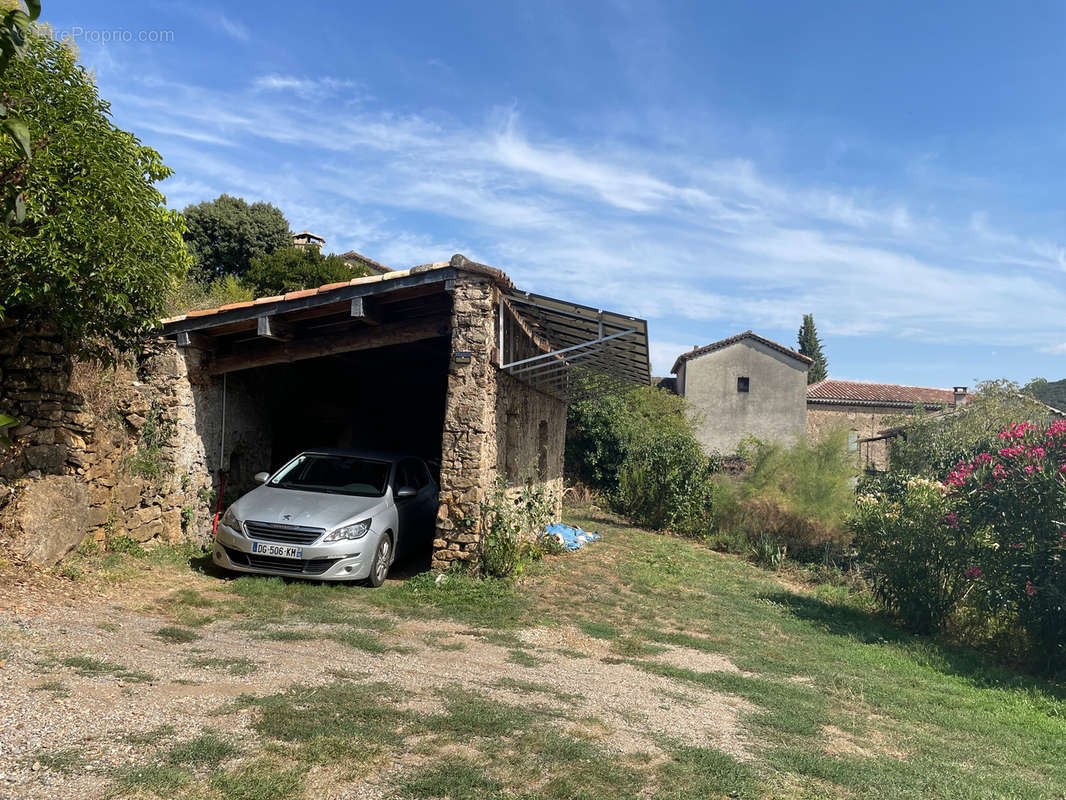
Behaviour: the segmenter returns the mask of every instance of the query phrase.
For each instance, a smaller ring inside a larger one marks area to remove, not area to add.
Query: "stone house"
[[[314,248],[320,251],[325,244],[325,238],[307,231],[292,234],[292,246],[298,249]]]
[[[727,455],[735,452],[742,439],[749,435],[768,441],[786,441],[804,438],[806,431],[806,414],[805,393],[811,359],[785,346],[749,331],[685,352],[677,358],[671,371],[675,376],[675,391],[686,399],[696,415],[698,439],[707,453],[714,451]]]
[[[0,406],[21,418],[14,447],[0,453],[0,539],[8,552],[36,563],[54,563],[87,537],[128,536],[137,540],[204,538],[224,484],[226,501],[253,485],[255,472],[277,468],[303,448],[334,446],[408,451],[440,464],[440,507],[432,557],[434,568],[478,557],[483,506],[498,478],[511,488],[533,482],[561,498],[569,365],[583,363],[626,381],[649,383],[647,326],[643,320],[519,291],[502,271],[456,256],[446,261],[201,311],[167,320],[134,366],[107,381],[116,401],[96,418],[71,383],[71,359],[52,330],[30,325],[0,324]],[[150,443],[156,475],[138,475],[128,467]]]
[[[947,389],[827,379],[808,386],[806,394],[806,428],[808,441],[817,442],[831,431],[842,429],[848,431],[848,447],[861,467],[869,471],[885,471],[889,465],[889,440],[881,434],[887,426],[886,418],[912,414],[917,406],[931,412],[955,409],[967,401],[967,387],[959,386]]]

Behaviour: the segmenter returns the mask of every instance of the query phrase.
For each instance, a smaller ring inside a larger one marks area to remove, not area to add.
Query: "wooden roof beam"
[[[391,346],[447,336],[449,332],[449,325],[438,320],[428,320],[416,323],[405,322],[389,323],[372,328],[364,328],[348,334],[313,337],[289,342],[271,344],[267,349],[260,347],[251,348],[245,353],[233,353],[213,359],[205,369],[205,373],[211,375],[280,364],[343,353]]]

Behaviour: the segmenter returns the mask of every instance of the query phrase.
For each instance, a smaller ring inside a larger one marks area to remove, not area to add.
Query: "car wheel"
[[[379,542],[371,568],[370,574],[367,580],[368,585],[374,587],[378,587],[383,584],[387,576],[390,564],[392,553],[392,538],[388,535],[383,535]]]

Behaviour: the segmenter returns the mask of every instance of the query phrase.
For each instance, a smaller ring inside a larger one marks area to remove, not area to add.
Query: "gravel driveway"
[[[273,695],[295,685],[316,686],[338,680],[383,681],[401,690],[405,708],[427,715],[440,709],[440,690],[457,687],[503,703],[559,707],[559,729],[593,739],[608,752],[645,754],[654,760],[662,736],[681,738],[746,759],[749,747],[737,719],[748,708],[743,700],[652,675],[610,655],[605,642],[571,627],[537,627],[507,633],[506,638],[444,619],[399,619],[377,612],[360,624],[378,631],[345,642],[336,640],[337,625],[296,622],[284,626],[286,642],[262,637],[272,627],[240,619],[221,619],[194,629],[177,626],[161,612],[159,602],[176,590],[153,579],[100,591],[53,579],[0,587],[0,797],[25,799],[102,797],[116,769],[150,760],[160,739],[182,742],[210,730],[242,742],[256,741],[254,707],[233,703],[238,697]],[[413,743],[366,776],[316,789],[313,775],[308,778],[313,797],[387,798],[394,778],[417,768],[422,760]],[[724,657],[672,646],[650,656],[664,664],[706,671],[737,669]],[[515,660],[516,647],[528,657]]]

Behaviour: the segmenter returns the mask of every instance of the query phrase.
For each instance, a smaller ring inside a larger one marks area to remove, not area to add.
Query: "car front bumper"
[[[213,560],[216,565],[231,570],[250,573],[307,578],[329,581],[361,580],[369,577],[374,553],[379,536],[372,531],[361,539],[314,545],[301,545],[302,559],[294,559],[266,556],[253,553],[253,540],[219,522],[214,539]]]

